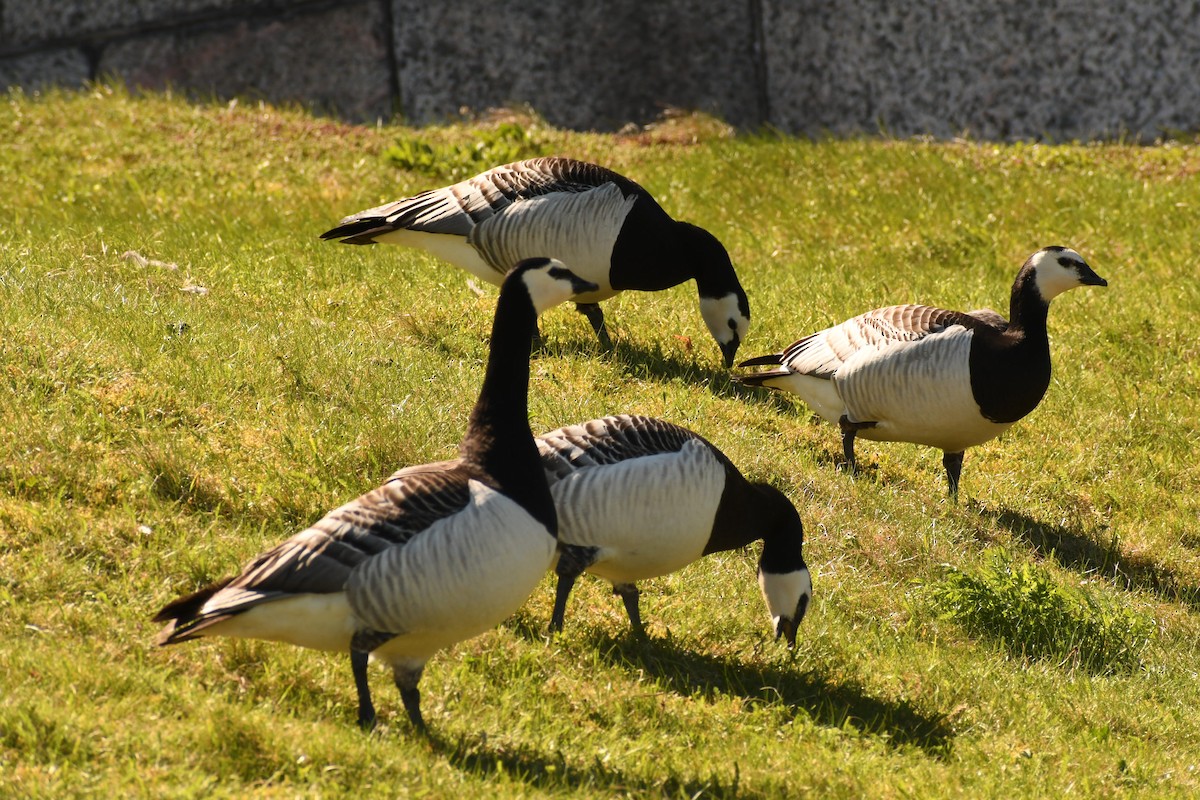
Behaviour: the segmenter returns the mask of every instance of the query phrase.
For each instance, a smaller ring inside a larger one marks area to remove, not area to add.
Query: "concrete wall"
[[[1131,134],[1149,140],[1168,130],[1200,131],[1200,0],[1030,0],[890,3],[882,0],[523,0],[503,4],[464,0],[0,0],[0,84],[35,90],[50,83],[72,86],[113,74],[136,86],[189,88],[203,95],[260,97],[277,102],[297,101],[356,121],[388,118],[395,112],[417,125],[453,117],[460,110],[526,102],[561,127],[608,129],[652,120],[667,106],[705,110],[745,129],[769,124],[794,133],[970,134],[980,138],[1100,138]]]

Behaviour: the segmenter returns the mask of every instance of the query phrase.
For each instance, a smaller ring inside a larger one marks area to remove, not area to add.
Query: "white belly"
[[[551,487],[559,517],[559,538],[565,543],[599,548],[597,561],[586,571],[616,583],[637,581],[670,573],[700,558],[707,543],[724,486],[724,468],[705,446],[699,443],[688,443],[681,452],[638,458],[612,465],[585,467],[563,478]]]

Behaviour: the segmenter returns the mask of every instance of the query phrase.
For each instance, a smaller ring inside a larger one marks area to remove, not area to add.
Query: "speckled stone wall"
[[[988,1],[889,3],[876,0],[802,0],[798,2],[763,2],[770,120],[785,130],[812,134],[886,131],[896,135],[930,134],[941,138],[966,133],[981,139],[1048,138],[1107,138],[1131,134],[1150,140],[1163,132],[1200,129],[1200,3],[1195,0],[1067,0],[1003,2]]]
[[[525,0],[500,4],[463,0],[0,0],[0,85],[36,90],[51,84],[74,86],[108,74],[143,87],[190,89],[202,96],[262,98],[276,102],[297,102],[359,122],[400,115],[417,124],[453,118],[461,109],[528,103],[558,126],[608,130],[652,120],[668,107],[705,110],[747,130],[768,124],[799,134],[970,135],[981,139],[1137,137],[1147,141],[1165,133],[1200,130],[1200,0],[1033,0],[888,3],[883,0]]]

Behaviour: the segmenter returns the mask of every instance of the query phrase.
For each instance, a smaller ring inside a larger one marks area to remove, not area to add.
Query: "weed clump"
[[[939,617],[961,624],[970,634],[998,640],[1004,647],[1026,658],[1050,660],[1098,674],[1109,674],[1132,671],[1141,665],[1141,654],[1152,637],[1156,626],[1151,618],[1081,587],[1073,588],[1060,585],[1048,570],[1030,563],[1016,564],[1007,553],[994,549],[985,555],[983,566],[973,573],[950,566],[943,580],[925,587],[925,597]]]
[[[460,180],[496,166],[543,155],[546,147],[519,123],[505,122],[495,128],[478,131],[470,143],[446,143],[432,142],[416,136],[404,136],[384,151],[384,158],[395,167],[441,179]]]

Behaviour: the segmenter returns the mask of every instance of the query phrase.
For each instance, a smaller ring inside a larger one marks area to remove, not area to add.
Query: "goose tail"
[[[372,217],[364,218],[350,217],[336,227],[325,232],[320,235],[321,240],[340,239],[342,244],[352,244],[363,245],[376,243],[375,237],[393,231],[394,227],[384,217]]]
[[[776,353],[757,357],[746,360],[738,364],[739,367],[778,365],[782,364],[782,353]]]
[[[741,385],[754,387],[759,386],[770,386],[769,381],[791,375],[790,371],[785,367],[781,366],[775,369],[734,376],[734,380]],[[752,362],[746,362],[743,366]]]
[[[163,646],[189,640],[198,637],[198,628],[213,624],[227,617],[218,617],[200,616],[201,609],[214,595],[228,584],[231,579],[226,579],[179,598],[169,603],[157,612],[152,621],[168,624],[155,637],[155,644]]]

